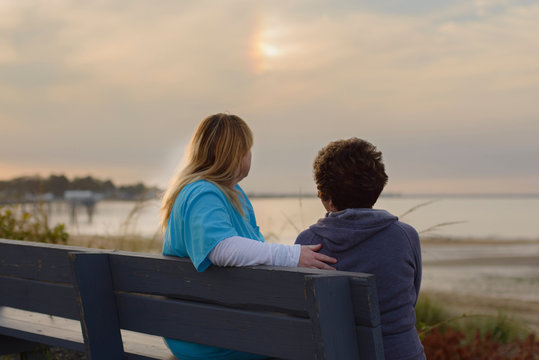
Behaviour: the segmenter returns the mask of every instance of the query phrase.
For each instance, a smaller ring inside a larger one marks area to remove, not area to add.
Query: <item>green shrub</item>
[[[425,350],[425,354],[429,360],[471,360],[475,359],[502,360],[539,360],[539,339],[519,321],[513,319],[507,315],[500,312],[496,315],[464,314],[456,317],[448,311],[438,302],[422,294],[416,306],[416,315],[417,319],[416,326]]]
[[[440,330],[444,330],[447,326],[447,321],[454,317],[443,306],[430,298],[422,294],[419,298],[416,307],[416,327],[420,333],[425,332],[434,327],[440,327]]]
[[[535,360],[539,359],[539,341],[534,334],[530,334],[524,339],[516,339],[508,343],[501,343],[495,340],[488,331],[483,337],[478,329],[471,340],[466,340],[466,336],[462,331],[454,330],[447,328],[443,333],[435,329],[426,336],[422,341],[427,359],[432,360],[520,360]]]
[[[492,340],[503,344],[511,342],[517,339],[524,339],[529,333],[529,332],[522,323],[501,312],[499,312],[497,316],[491,315],[473,317],[473,315],[466,321],[460,321],[457,327],[466,334],[468,339],[472,336],[469,336],[477,332],[479,336],[484,338],[488,333]]]
[[[430,332],[435,329],[440,332],[443,333],[450,328],[464,335],[464,341],[470,341],[477,336],[485,337],[488,333],[491,340],[501,343],[506,343],[511,342],[517,339],[524,339],[530,332],[522,323],[501,312],[496,315],[474,314],[464,314],[456,316],[447,310],[438,302],[422,294],[416,306],[416,327],[422,339]]]
[[[42,206],[37,205],[32,213],[21,211],[17,208],[5,207],[0,207],[0,238],[50,243],[60,243],[65,244],[69,238],[69,234],[65,230],[65,224],[58,224],[52,228],[49,226],[47,213]]]

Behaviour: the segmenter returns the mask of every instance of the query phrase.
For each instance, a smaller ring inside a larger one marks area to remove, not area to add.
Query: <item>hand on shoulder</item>
[[[320,243],[316,245],[307,245],[301,246],[301,251],[298,266],[299,267],[313,268],[331,270],[337,270],[326,263],[335,264],[338,260],[323,254],[318,253],[322,246]]]

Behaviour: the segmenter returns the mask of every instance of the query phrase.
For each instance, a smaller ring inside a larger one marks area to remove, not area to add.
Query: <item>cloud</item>
[[[375,4],[371,2],[254,2],[164,1],[157,4],[144,1],[99,1],[88,3],[60,0],[39,4],[27,1],[0,2],[0,153],[9,155],[12,164],[49,164],[51,168],[110,170],[113,177],[164,178],[197,124],[205,116],[222,110],[237,113],[249,122],[255,133],[255,158],[248,186],[267,190],[279,183],[282,189],[312,186],[310,165],[317,150],[331,140],[353,136],[367,138],[382,148],[399,178],[465,172],[477,177],[502,176],[504,170],[487,154],[506,154],[512,173],[535,175],[529,165],[538,148],[527,141],[539,135],[535,122],[539,113],[535,94],[539,93],[539,49],[535,34],[539,32],[539,5],[532,2],[482,1],[390,2]],[[454,154],[454,144],[459,144],[463,150]]]

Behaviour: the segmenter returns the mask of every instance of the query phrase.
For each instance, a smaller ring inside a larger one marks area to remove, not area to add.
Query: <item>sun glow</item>
[[[277,47],[271,44],[263,42],[261,42],[257,45],[259,46],[260,53],[268,57],[276,57],[280,55],[281,54],[281,50]]]
[[[283,35],[281,30],[275,25],[269,26],[266,21],[259,21],[251,43],[251,61],[252,69],[255,74],[259,74],[270,71],[275,70],[278,64],[278,60],[285,55],[284,47],[281,45],[283,41]]]

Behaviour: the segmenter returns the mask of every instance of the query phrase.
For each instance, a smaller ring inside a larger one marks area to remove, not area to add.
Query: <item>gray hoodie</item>
[[[417,232],[410,226],[399,221],[397,217],[384,210],[362,209],[348,209],[334,213],[329,213],[298,236],[296,244],[308,245],[322,243],[321,253],[337,258],[339,262],[334,266],[339,270],[374,274],[378,291],[385,355],[386,360],[399,359],[424,359],[423,349],[415,328],[415,306],[419,292],[422,272],[420,243]]]

